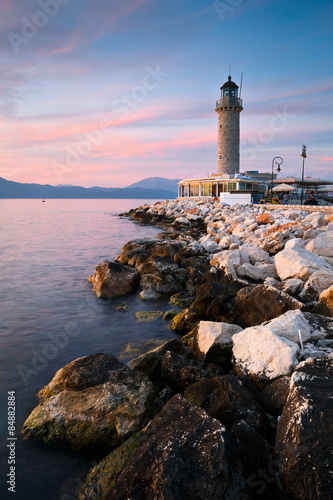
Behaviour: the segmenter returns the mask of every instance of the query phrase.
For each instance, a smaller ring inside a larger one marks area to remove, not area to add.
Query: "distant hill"
[[[0,198],[4,199],[19,198],[34,199],[32,198],[59,199],[172,199],[177,197],[177,190],[157,189],[153,188],[151,189],[133,185],[126,188],[99,188],[101,187],[86,188],[78,186],[58,186],[22,183],[7,180],[0,177]]]
[[[155,189],[153,190],[160,189],[167,190],[175,193],[176,195],[178,192],[178,182],[182,179],[170,179],[159,177],[149,177],[133,184],[132,184],[126,188],[138,188]]]

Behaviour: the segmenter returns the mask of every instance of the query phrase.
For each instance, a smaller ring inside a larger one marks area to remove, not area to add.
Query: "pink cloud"
[[[330,162],[333,161],[333,157],[320,157],[320,161],[326,163],[326,162]]]

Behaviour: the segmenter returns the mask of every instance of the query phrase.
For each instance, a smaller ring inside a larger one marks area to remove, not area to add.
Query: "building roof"
[[[225,82],[221,88],[221,90],[224,88],[228,87],[232,87],[239,88],[232,80],[231,82],[231,77],[229,74],[228,81],[226,83]]]
[[[317,179],[309,177],[305,177],[303,181],[303,185],[306,186],[312,186],[327,185],[332,184],[332,181],[321,179]],[[294,177],[287,177],[283,178],[276,179],[272,182],[275,184],[279,183],[283,183],[290,184],[290,183],[295,184],[299,186],[302,185],[302,178]]]

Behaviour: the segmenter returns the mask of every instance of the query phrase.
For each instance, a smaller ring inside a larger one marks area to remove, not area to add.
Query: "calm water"
[[[134,316],[137,310],[166,310],[170,308],[165,300],[157,304],[142,302],[135,295],[107,300],[99,299],[93,294],[91,286],[86,280],[94,271],[97,264],[104,259],[112,260],[120,253],[123,245],[130,239],[147,236],[155,237],[158,229],[140,226],[116,215],[143,203],[137,200],[45,200],[0,200],[0,370],[1,404],[0,434],[1,440],[0,461],[0,498],[67,500],[75,498],[75,491],[91,464],[87,459],[47,448],[39,444],[21,440],[19,430],[36,403],[35,395],[53,376],[57,370],[77,357],[100,352],[113,354],[127,362],[133,356],[127,345],[137,347],[152,339],[164,340],[174,337],[166,322],[161,319],[149,324],[136,322]],[[7,392],[16,390],[16,494],[8,493],[5,476],[9,471],[7,441]],[[126,300],[127,311],[118,311],[115,306]]]

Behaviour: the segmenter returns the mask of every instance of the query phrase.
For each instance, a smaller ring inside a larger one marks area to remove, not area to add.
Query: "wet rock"
[[[150,301],[154,301],[158,300],[161,296],[155,291],[150,289],[148,290],[142,290],[139,294],[139,298],[142,300]]]
[[[179,311],[174,309],[172,310],[166,311],[163,316],[163,319],[166,320],[170,320],[174,318],[179,312]]]
[[[98,297],[110,297],[123,295],[133,293],[138,288],[139,282],[139,277],[137,271],[130,267],[112,262],[105,262],[100,265],[96,266],[96,270],[95,274],[88,278],[88,281],[92,283],[94,291]]]
[[[275,263],[278,274],[281,280],[285,280],[289,278],[297,278],[306,281],[314,273],[318,271],[324,272],[333,271],[333,267],[324,260],[324,259],[305,249],[297,247],[293,248],[288,248],[278,253],[275,257]]]
[[[262,326],[254,326],[234,335],[233,338],[233,349],[234,365],[238,374],[242,376],[248,376],[254,380],[257,384],[261,385],[283,376],[290,375],[293,370],[298,363],[299,347],[296,343],[275,334],[268,327]]]
[[[175,316],[171,321],[170,326],[172,330],[177,332],[183,335],[187,334],[190,331],[200,322],[200,318],[196,312],[192,308],[187,308],[182,311]]]
[[[232,345],[232,336],[236,333],[242,331],[242,328],[237,325],[220,322],[204,321],[200,321],[195,333],[194,338],[193,353],[194,359],[201,361],[205,361],[206,354],[214,344]]]
[[[195,300],[195,296],[192,296],[192,295],[185,292],[181,292],[170,297],[170,304],[173,304],[179,306],[177,307],[186,308],[191,306],[191,305]]]
[[[159,318],[163,316],[165,314],[161,311],[137,311],[135,314],[135,319],[140,322],[150,322],[154,321]]]
[[[222,498],[235,499],[244,486],[241,466],[232,449],[232,443],[223,425],[210,417],[201,409],[193,405],[180,395],[175,395],[149,425],[145,431],[145,438],[134,452],[114,485],[105,496],[105,500],[148,498],[195,498],[199,500],[218,500]],[[111,454],[109,461],[111,469],[114,463]]]
[[[98,464],[90,470],[81,488],[78,496],[78,500],[102,500],[107,492],[114,487],[116,481],[122,471],[126,466],[132,456],[138,448],[143,440],[145,435],[145,429],[132,436]]]
[[[251,285],[240,290],[237,294],[235,300],[235,312],[250,326],[259,325],[264,322],[274,318],[284,313],[289,310],[302,308],[303,304],[285,293],[280,291],[273,287],[264,285]]]
[[[112,356],[104,354],[96,354],[75,360],[57,372],[54,378],[39,394],[43,401],[35,408],[25,422],[22,431],[26,437],[42,439],[46,445],[70,447],[72,450],[95,449],[109,450],[124,438],[137,431],[143,421],[151,410],[154,402],[154,387],[151,381],[143,374],[132,370]]]
[[[149,377],[154,384],[159,384],[161,380],[161,372],[163,356],[170,351],[180,355],[189,357],[192,355],[190,350],[182,342],[175,339],[172,339],[158,347],[143,354],[137,358],[130,361],[129,363],[129,367],[135,370],[143,373]]]
[[[332,431],[333,413],[332,397],[333,383],[333,358],[324,358],[322,359],[309,359],[299,364],[292,376],[289,396],[278,424],[275,449],[275,453],[280,465],[280,480],[287,494],[293,499],[302,500],[329,499],[333,490],[333,457],[332,453],[333,445]]]

